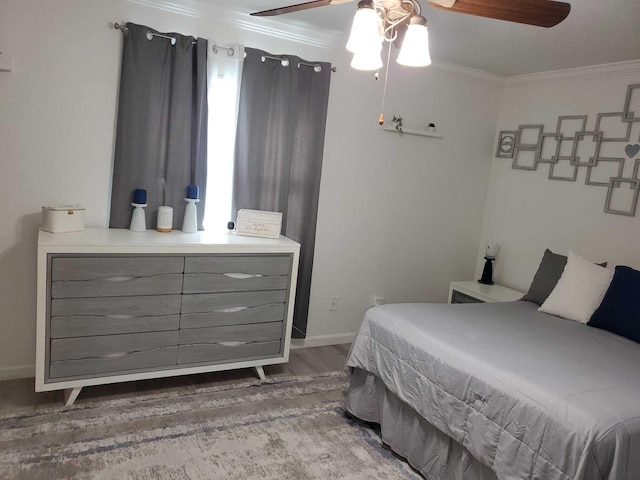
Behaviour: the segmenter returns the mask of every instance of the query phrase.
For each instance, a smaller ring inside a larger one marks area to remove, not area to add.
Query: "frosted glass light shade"
[[[413,23],[408,26],[399,55],[396,62],[404,66],[419,67],[427,66],[431,64],[431,60],[429,52],[428,35],[427,26],[419,23]]]
[[[361,48],[354,53],[351,64],[351,67],[358,70],[371,71],[380,69],[383,65],[381,57],[382,43],[380,40],[375,43],[370,45],[366,48]]]
[[[346,45],[347,50],[354,53],[363,48],[368,48],[372,42],[380,41],[381,37],[379,28],[380,18],[373,8],[359,8],[356,12],[354,16],[352,27],[349,39]]]
[[[485,257],[486,256],[491,258],[495,258],[498,256],[500,249],[500,243],[498,242],[489,242],[487,246],[486,253]]]

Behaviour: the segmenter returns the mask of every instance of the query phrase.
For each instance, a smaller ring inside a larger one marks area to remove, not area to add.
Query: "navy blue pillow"
[[[640,272],[626,266],[616,266],[614,276],[601,304],[588,322],[588,326],[604,329],[640,343]]]

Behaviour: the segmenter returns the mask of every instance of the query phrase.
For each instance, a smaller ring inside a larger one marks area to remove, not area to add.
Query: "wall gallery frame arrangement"
[[[585,185],[607,187],[603,212],[634,217],[640,194],[640,84],[628,85],[622,111],[597,113],[593,129],[588,129],[589,120],[587,115],[559,116],[554,131],[546,131],[543,124],[527,124],[518,126],[517,130],[500,131],[495,156],[499,158],[512,158],[512,169],[536,171],[541,163],[549,165],[548,179],[575,182],[578,177],[578,168],[586,167]]]

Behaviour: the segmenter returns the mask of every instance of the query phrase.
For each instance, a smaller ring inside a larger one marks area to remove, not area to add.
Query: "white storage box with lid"
[[[282,213],[278,212],[262,211],[257,210],[241,209],[237,215],[236,230],[237,234],[242,235],[272,238],[279,238],[281,230],[282,218]]]
[[[61,205],[59,206],[50,206],[42,207],[42,230],[54,233],[59,233],[79,231],[84,230],[84,218],[85,208],[80,205]]]

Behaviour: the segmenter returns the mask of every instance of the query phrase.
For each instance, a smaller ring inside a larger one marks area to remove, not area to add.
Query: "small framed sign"
[[[514,152],[514,148],[516,143],[517,135],[517,131],[500,131],[499,136],[497,148],[495,156],[501,158],[513,158]]]
[[[236,234],[241,235],[274,238],[279,238],[281,230],[282,220],[282,212],[277,212],[263,211],[244,209],[240,209],[237,214],[236,229]]]

